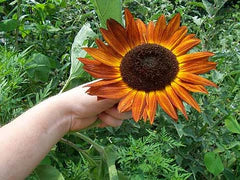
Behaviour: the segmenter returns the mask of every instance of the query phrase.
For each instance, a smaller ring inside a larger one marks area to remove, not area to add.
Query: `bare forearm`
[[[67,112],[65,112],[63,107],[65,103],[61,103],[61,100],[57,96],[49,99],[43,102],[26,112],[16,119],[10,123],[0,128],[0,179],[24,179],[39,163],[50,150],[53,145],[57,143],[62,136],[69,130],[70,123],[69,119],[70,117]]]
[[[94,122],[99,117],[102,121],[99,127],[112,126],[120,126],[123,119],[129,118],[128,114],[119,113],[114,105],[119,101],[115,100],[108,100],[108,99],[97,101],[97,97],[86,94],[87,88],[80,86],[66,92],[51,98],[41,103],[23,114],[10,123],[0,128],[0,179],[8,180],[9,179],[24,179],[40,162],[49,151],[50,151],[51,147],[59,141],[61,137],[69,131],[74,131],[86,128]]]

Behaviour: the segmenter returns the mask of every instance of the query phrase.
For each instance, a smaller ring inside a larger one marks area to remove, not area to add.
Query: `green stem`
[[[90,164],[97,166],[97,163],[83,150],[76,145],[70,141],[66,139],[62,138],[61,138],[60,142],[61,142],[70,146],[74,149],[80,153],[88,160]]]
[[[103,154],[104,150],[104,147],[101,146],[92,140],[88,137],[80,133],[76,132],[71,134],[73,134],[73,135],[78,137],[82,139],[92,145],[93,145],[94,148],[101,154]]]
[[[70,77],[69,77],[66,82],[65,84],[59,93],[59,94],[63,93],[69,84],[71,80]]]

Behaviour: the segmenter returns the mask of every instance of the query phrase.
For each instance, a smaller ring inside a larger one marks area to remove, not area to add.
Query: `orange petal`
[[[176,111],[168,97],[163,91],[156,91],[156,95],[158,102],[164,111],[171,117],[175,120],[177,121],[178,117],[176,113]]]
[[[109,19],[108,21],[107,19],[107,24],[108,28],[119,42],[123,45],[128,52],[131,49],[127,39],[127,35],[126,31],[122,26],[122,25],[118,23],[118,22],[113,19]]]
[[[185,41],[192,39],[195,37],[195,34],[190,34],[186,35],[182,41],[182,42]]]
[[[177,13],[170,21],[165,29],[164,34],[163,32],[162,42],[168,41],[169,39],[175,31],[177,31],[180,25],[180,13]]]
[[[89,53],[92,57],[101,62],[104,64],[111,66],[120,66],[120,60],[122,60],[115,57],[110,54],[104,52],[98,49],[94,48],[84,48],[85,52],[86,50],[88,54]]]
[[[216,67],[217,63],[213,62],[203,61],[191,62],[190,60],[190,63],[184,63],[180,64],[180,66],[179,67],[182,72],[187,72],[197,74],[202,74],[210,71],[211,70],[216,69]]]
[[[163,15],[161,15],[158,19],[158,20],[155,27],[154,31],[153,35],[154,33],[154,41],[157,45],[158,44],[161,42],[162,36],[166,27],[167,27],[166,22],[165,16]]]
[[[121,76],[114,74],[116,75],[110,74],[100,74],[90,70],[83,68],[86,72],[90,74],[92,77],[97,78],[111,79],[120,77]]]
[[[139,19],[137,19],[136,22],[137,26],[139,31],[141,44],[146,43],[147,43],[146,33],[147,29],[146,25]]]
[[[117,83],[104,86],[96,87],[92,87],[87,90],[87,93],[91,95],[95,95],[103,98],[118,99],[119,99],[127,95],[131,89],[125,85],[121,82],[119,82]]]
[[[208,52],[196,52],[196,53],[181,55],[183,56],[178,56],[177,59],[179,63],[182,63],[191,61],[195,61],[201,59],[205,59],[214,55],[214,53]]]
[[[107,50],[107,45],[104,43],[99,39],[95,39],[95,43],[96,43],[99,49],[103,50]]]
[[[103,43],[101,40],[97,39],[95,41],[100,50],[103,51],[108,54],[110,53],[111,55],[119,59],[120,59],[124,56],[121,55],[110,46]]]
[[[126,112],[133,110],[132,109],[132,105],[128,107],[125,111]]]
[[[146,38],[147,36],[147,41],[148,43],[152,43],[155,41],[153,40],[154,36],[153,34],[154,28],[154,23],[151,21],[150,21],[147,27],[147,33]]]
[[[126,27],[128,38],[129,43],[130,43],[131,48],[133,48],[141,43],[140,37],[137,25],[131,13],[128,9],[125,9],[125,15]]]
[[[188,119],[187,114],[182,102],[179,98],[174,91],[171,86],[167,86],[165,90],[166,90],[166,93],[169,99],[174,106],[182,112],[186,119]]]
[[[138,122],[144,111],[144,108],[146,104],[146,100],[145,99],[146,93],[143,91],[138,91],[135,96],[134,99],[134,101],[132,105],[132,113],[133,119],[137,122]]]
[[[182,40],[185,36],[187,32],[187,27],[185,26],[180,27],[170,38],[169,41],[168,41],[164,43],[163,44],[164,47],[166,47],[171,50],[175,48]]]
[[[197,102],[194,99],[185,89],[186,88],[182,88],[181,86],[174,82],[172,82],[171,86],[176,94],[183,100],[186,102],[198,111],[200,112],[201,111],[199,106]]]
[[[177,76],[178,76],[178,78],[182,80],[190,83],[199,85],[210,86],[216,87],[218,86],[214,83],[202,77],[191,73],[185,72],[179,72]]]
[[[182,42],[177,46],[175,46],[177,47],[173,49],[173,53],[177,56],[178,56],[182,55],[186,53],[195,46],[199,44],[201,41],[200,39],[194,38],[195,39],[191,39],[186,41],[182,40]]]
[[[83,63],[83,64],[90,65],[98,65],[102,64],[102,63],[96,60],[92,60],[85,58],[79,58],[77,59]]]
[[[121,112],[126,112],[129,107],[131,107],[134,100],[134,98],[137,92],[137,90],[133,90],[131,91],[122,99],[120,101],[118,105],[118,111]]]
[[[86,85],[86,87],[92,87],[103,86],[111,84],[118,82],[122,80],[122,78],[115,78],[117,79],[106,80],[102,80],[89,84]]]
[[[146,100],[148,108],[147,109],[147,114],[150,120],[150,123],[153,124],[156,112],[157,105],[156,100],[157,102],[156,97],[155,91],[152,91],[148,93],[147,96]]]
[[[100,30],[104,38],[111,47],[117,52],[123,56],[127,53],[128,49],[128,48],[123,45],[118,39],[116,39],[114,35],[111,31],[112,30],[106,30],[102,28],[100,28]]]
[[[95,65],[85,65],[84,64],[83,69],[90,74],[95,78],[99,78],[110,79],[122,77],[121,76],[119,68],[111,67],[112,66],[107,66],[103,64],[97,66]]]
[[[175,81],[175,82],[183,87],[189,91],[194,92],[199,92],[203,93],[208,94],[208,91],[207,90],[204,86],[200,85],[195,85],[187,83],[184,82],[179,79],[178,79],[176,80]]]
[[[146,106],[144,109],[144,111],[142,117],[144,120],[145,123],[147,120],[147,115],[148,117],[147,112],[148,107]],[[150,123],[152,124],[151,121]]]

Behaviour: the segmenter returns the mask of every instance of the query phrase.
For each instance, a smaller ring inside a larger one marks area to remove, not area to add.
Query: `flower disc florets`
[[[128,52],[124,57],[121,63],[120,69],[123,80],[127,84],[134,89],[141,90],[148,92],[150,91],[161,90],[171,83],[176,76],[179,70],[178,65],[178,61],[177,63],[176,57],[171,51],[159,45],[155,44],[144,44],[136,47]]]

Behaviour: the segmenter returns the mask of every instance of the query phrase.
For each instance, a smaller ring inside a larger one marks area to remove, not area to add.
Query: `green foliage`
[[[231,133],[236,133],[240,134],[240,125],[234,117],[230,116],[225,120],[225,124],[229,131],[233,132]]]
[[[215,16],[217,13],[228,0],[214,0],[214,4],[212,4],[207,0],[202,0],[204,7],[207,12],[209,16]]]
[[[55,168],[52,172],[59,171],[65,179],[73,180],[78,179],[107,179],[117,177],[121,179],[240,179],[240,136],[239,132],[240,98],[240,50],[239,46],[240,28],[240,1],[211,0],[195,0],[191,1],[177,0],[125,0],[121,1],[83,0],[74,0],[70,1],[62,0],[33,1],[23,0],[18,2],[13,0],[0,0],[0,11],[2,19],[0,25],[0,124],[3,125],[29,108],[61,90],[66,90],[93,79],[82,70],[82,65],[76,58],[86,56],[86,52],[80,49],[85,46],[94,46],[94,37],[102,38],[99,32],[100,25],[105,28],[105,21],[110,17],[122,22],[122,10],[126,7],[138,18],[142,19],[146,23],[152,20],[156,21],[161,14],[165,14],[168,21],[178,11],[181,15],[181,23],[188,27],[189,33],[193,33],[203,41],[191,51],[211,51],[216,54],[210,60],[218,63],[217,70],[203,75],[218,84],[218,89],[208,88],[209,94],[205,95],[193,94],[201,107],[202,113],[198,113],[186,104],[184,104],[190,119],[186,121],[180,113],[178,124],[172,121],[159,109],[153,126],[142,122],[136,123],[131,120],[127,121],[119,128],[91,129],[85,133],[95,141],[86,140],[70,135],[65,137],[67,141],[58,143],[40,165]],[[39,179],[38,169],[26,179]]]
[[[40,53],[36,53],[32,55],[31,60],[27,65],[27,72],[29,76],[33,81],[38,82],[46,82],[48,81],[51,65],[50,61],[48,57]]]
[[[2,20],[0,23],[0,31],[5,31],[6,32],[15,30],[18,26],[18,21],[13,19],[8,19],[6,20]]]
[[[48,179],[49,180],[64,180],[64,178],[62,174],[55,168],[51,166],[47,165],[39,165],[35,170],[35,172],[37,175],[39,179],[40,180]]]
[[[220,174],[224,169],[224,167],[221,159],[219,155],[213,152],[209,152],[204,155],[204,161],[205,165],[209,172],[210,172],[216,176]]]
[[[95,9],[97,13],[101,23],[101,26],[104,28],[106,28],[106,21],[111,18],[116,20],[117,21],[121,24],[123,24],[122,21],[122,13],[121,15],[122,8],[121,1],[119,0],[91,0],[95,7]]]
[[[149,131],[149,135],[139,139],[135,139],[131,136],[127,141],[128,143],[126,147],[122,147],[118,150],[120,158],[118,162],[120,165],[122,172],[127,172],[126,174],[133,179],[164,179],[162,178],[169,179],[187,179],[192,173],[188,173],[178,165],[175,159],[168,153],[175,150],[175,148],[180,148],[184,146],[182,143],[177,141],[170,137],[168,133],[166,132],[165,128],[161,128],[160,132]]]
[[[91,41],[91,38],[95,38],[96,36],[96,35],[92,30],[90,27],[90,24],[85,24],[80,30],[77,34],[72,45],[71,52],[71,65],[70,74],[68,79],[65,85],[61,91],[63,91],[66,89],[70,89],[74,87],[73,80],[78,80],[78,82],[80,78],[85,77],[87,76],[85,72],[82,68],[82,64],[83,65],[78,59],[80,57],[85,57],[87,53],[82,49],[84,47],[88,47]],[[79,84],[81,81],[77,83]]]
[[[0,70],[1,68],[0,75],[0,109],[1,107],[0,114],[0,124],[4,124],[10,120],[14,117],[18,115],[25,109],[23,104],[21,103],[23,102],[25,98],[24,90],[25,84],[29,81],[26,79],[25,64],[29,61],[26,59],[26,55],[28,52],[28,50],[18,54],[15,52],[6,50],[4,47],[0,47]],[[21,95],[17,94],[22,91]]]
[[[31,49],[29,48],[22,52],[18,53],[14,51],[10,51],[5,48],[1,46],[0,49],[0,103],[0,109],[1,107],[0,116],[0,124],[4,124],[11,120],[15,117],[19,115],[27,109],[40,102],[49,96],[53,92],[52,88],[54,87],[53,80],[49,82],[47,78],[45,78],[45,68],[43,68],[40,63],[41,61],[41,57],[47,58],[40,54],[34,54],[33,57],[40,58],[34,60],[29,56]],[[41,84],[37,84],[38,80],[40,83],[40,80],[45,80],[46,83]],[[33,61],[40,64],[34,65]],[[30,68],[32,70],[29,75]],[[44,71],[43,75],[40,71]]]

